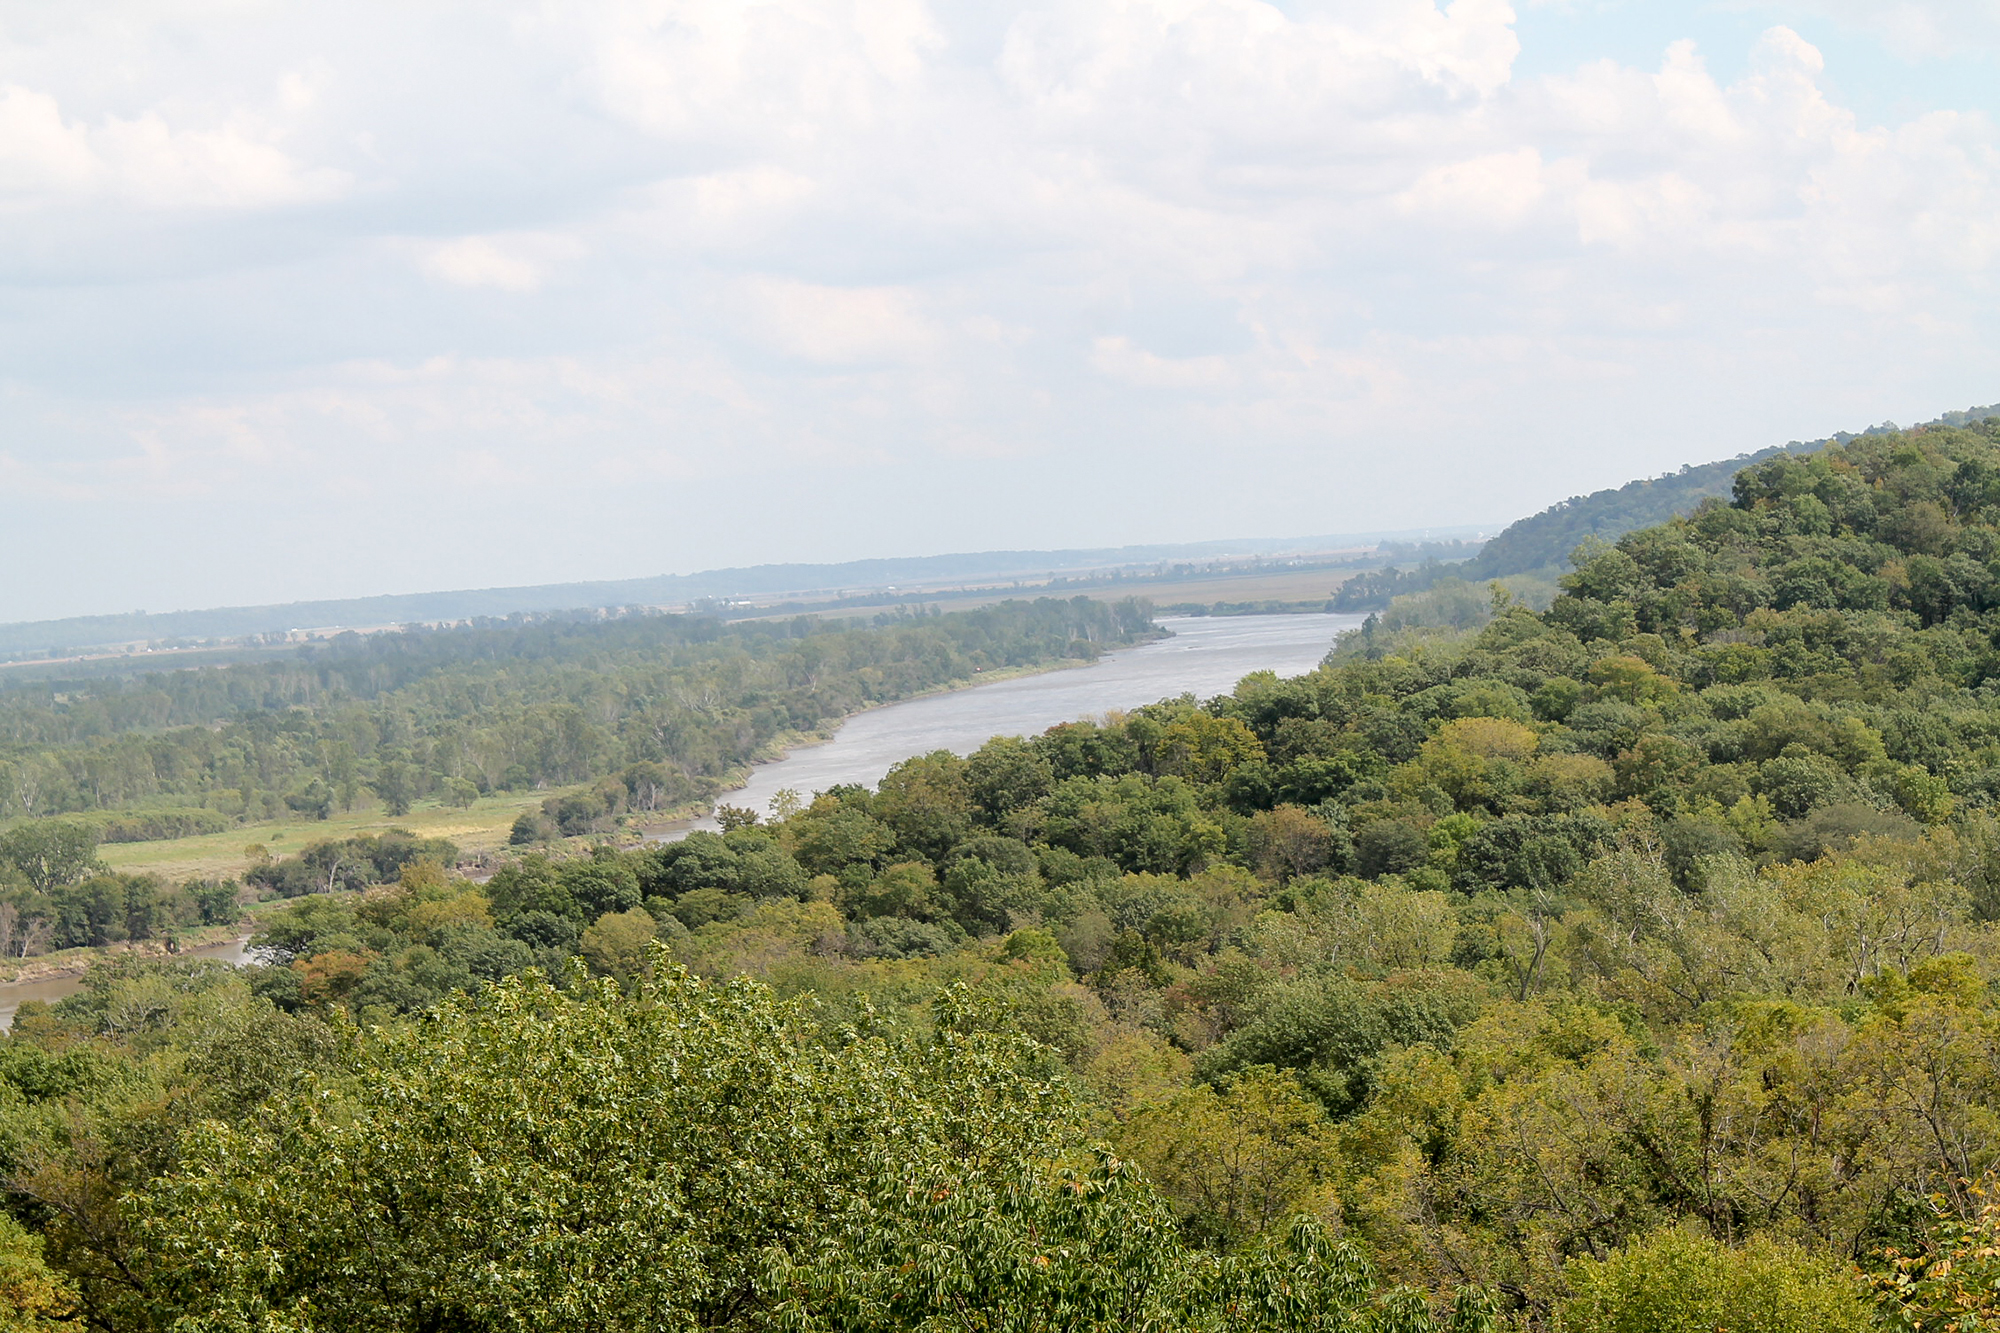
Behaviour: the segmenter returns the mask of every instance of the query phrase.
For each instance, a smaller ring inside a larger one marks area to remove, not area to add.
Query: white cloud
[[[65,117],[55,97],[16,85],[0,89],[0,198],[19,205],[101,199],[163,209],[242,209],[306,202],[339,196],[351,182],[345,172],[300,167],[267,136],[250,125],[229,123],[206,129],[173,128],[160,113],[151,110],[129,118],[111,116],[92,126]]]
[[[940,345],[942,334],[923,314],[913,291],[889,287],[841,288],[758,275],[742,285],[741,294],[753,331],[778,350],[818,363],[833,365],[922,359]]]
[[[1969,50],[1991,50],[2000,45],[2000,4],[1992,0],[1804,0],[1801,8],[1839,20],[1846,25],[1883,38],[1890,47],[1906,58],[1919,59],[1965,54]]]
[[[921,79],[938,42],[922,0],[799,0],[795,4],[750,0],[613,0],[592,6],[552,5],[533,19],[534,31],[575,52],[603,108],[657,136],[713,143],[807,144],[823,142],[856,125],[880,121],[907,87]]]
[[[1220,356],[1164,357],[1134,346],[1126,336],[1098,337],[1094,343],[1092,364],[1100,373],[1137,387],[1157,389],[1205,389],[1233,387],[1241,382],[1242,374],[1229,358]]]
[[[418,250],[418,265],[425,274],[446,283],[469,288],[489,288],[518,293],[532,292],[540,288],[558,265],[579,255],[585,247],[573,238],[518,233],[510,236],[468,236],[422,246]]]
[[[87,189],[93,184],[100,166],[81,128],[65,125],[55,98],[18,87],[10,87],[0,92],[0,190],[9,195],[43,195]]]
[[[1806,27],[1771,27],[1747,54],[1673,42],[1649,61],[1586,60],[1552,75],[1523,76],[1512,9],[1498,0],[1086,0],[975,5],[968,0],[444,0],[414,9],[365,0],[333,10],[285,0],[182,0],[0,19],[0,270],[18,313],[0,317],[0,417],[18,479],[111,503],[316,505],[329,529],[401,512],[413,529],[459,484],[494,506],[595,505],[550,526],[546,549],[598,551],[606,572],[872,551],[1497,520],[1577,489],[1786,438],[1997,397],[2000,132],[1976,111],[1936,110],[1863,124]],[[1269,466],[1258,485],[1223,489],[1201,480],[1218,447]],[[441,581],[372,548],[351,562],[362,583]],[[47,538],[61,505],[9,514],[24,550]],[[1931,3],[1911,12],[1950,35],[1966,16]],[[689,504],[675,486],[735,484]]]
[[[1485,228],[1519,222],[1545,197],[1544,165],[1539,151],[1530,145],[1448,164],[1427,172],[1399,197],[1399,203],[1413,214],[1429,215],[1470,227]]]

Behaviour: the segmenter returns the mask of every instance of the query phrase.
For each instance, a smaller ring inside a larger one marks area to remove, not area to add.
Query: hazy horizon
[[[1011,577],[1031,578],[1045,572],[1073,575],[1116,569],[1140,569],[1154,563],[1331,554],[1351,543],[1450,541],[1490,536],[1505,524],[1386,532],[1138,545],[1125,547],[943,552],[866,557],[840,562],[787,562],[573,581],[460,588],[395,589],[339,597],[217,607],[132,608],[22,621],[0,621],[0,630],[81,621],[116,621],[132,617],[160,619],[220,612],[421,600],[436,597],[593,589],[630,591],[633,605],[658,600],[638,594],[642,584],[715,584],[674,590],[672,599],[793,593],[823,593],[839,588],[874,587],[881,579],[867,576],[835,583],[782,583],[768,578],[727,586],[713,581],[719,576],[784,571],[844,571],[886,575],[879,566],[900,567],[947,561],[985,562],[956,572],[944,569],[921,571],[921,585]],[[493,605],[477,612],[488,615],[580,609],[617,604],[600,600]],[[997,557],[1068,557],[1066,561],[1002,565]],[[453,611],[447,619],[469,614]]]
[[[163,0],[93,6],[17,5],[0,19],[1,467],[9,580],[0,621],[585,581],[907,552],[1115,547],[1283,534],[1502,524],[1570,496],[1755,449],[2000,400],[1992,263],[2000,247],[1999,21],[1977,3],[1548,4],[1211,0],[987,6],[917,0],[303,7],[289,0]]]

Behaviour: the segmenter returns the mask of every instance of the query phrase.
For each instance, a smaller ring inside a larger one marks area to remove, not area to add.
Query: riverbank
[[[423,838],[445,838],[457,845],[465,862],[488,864],[509,847],[512,828],[519,815],[539,809],[546,799],[579,787],[483,795],[468,807],[447,807],[432,801],[419,802],[405,815],[392,816],[378,806],[338,813],[323,821],[282,820],[242,825],[219,833],[139,842],[102,844],[97,856],[117,872],[157,874],[168,881],[241,879],[255,858],[250,847],[261,847],[272,857],[295,855],[313,842],[381,833],[391,828],[405,829]],[[1034,665],[993,669],[896,699],[868,705],[841,718],[838,726],[824,731],[784,733],[767,744],[752,762],[723,774],[725,804],[730,793],[745,789],[759,770],[801,751],[825,744],[851,719],[888,707],[1030,676],[1092,666],[1091,660],[1060,659]],[[643,841],[693,827],[709,814],[705,804],[632,826],[634,834]],[[1156,632],[1135,641],[1135,647],[1167,636]]]
[[[840,732],[854,721],[884,710],[1020,679],[1095,666],[1104,658],[1068,659],[1042,665],[993,669],[959,682],[932,687],[901,698],[872,703],[841,717],[833,728],[813,731],[783,733],[761,749],[749,765],[727,771],[722,780],[725,785],[712,806],[695,814],[680,814],[668,819],[634,824],[641,842],[666,840],[712,821],[715,808],[730,804],[729,795],[750,789],[761,771],[836,741]],[[1170,630],[1144,636],[1114,651],[1125,651],[1169,637]]]
[[[104,946],[73,948],[27,958],[0,960],[0,986],[30,985],[81,976],[99,964],[125,958],[156,959],[183,957],[200,950],[215,948],[245,938],[254,925],[253,919],[248,914],[238,921],[187,930],[178,933],[171,948],[165,940],[129,941]]]
[[[1360,616],[1203,617],[1179,622],[1179,634],[1162,633],[1089,661],[1069,660],[983,672],[968,680],[858,710],[827,731],[775,737],[760,762],[735,770],[721,802],[747,805],[761,813],[775,792],[791,786],[804,796],[840,782],[875,783],[896,761],[940,748],[968,752],[995,734],[1032,734],[1057,723],[1189,693],[1202,697],[1232,688],[1245,675],[1257,670],[1293,675],[1316,666],[1339,632],[1359,623]],[[381,814],[286,826],[290,839],[270,839],[273,854],[292,854],[309,841],[400,825],[428,836],[452,836],[471,857],[504,851],[514,818],[553,793],[486,798],[472,810],[419,809],[394,821]],[[79,973],[93,963],[125,954],[144,956],[148,946],[116,946],[114,950],[75,950],[31,960],[45,977]],[[622,845],[675,838],[712,820],[681,817],[630,824],[614,840]],[[151,847],[155,870],[175,849],[165,844],[118,844],[103,850],[122,868],[135,868],[126,852]],[[237,863],[228,873],[241,874],[247,830],[178,841],[181,847],[227,839]],[[276,900],[253,907],[258,913],[284,906]],[[483,836],[466,836],[467,825],[478,822]],[[183,937],[183,955],[192,945],[193,933]]]
[[[317,839],[347,837],[398,826],[427,837],[446,837],[459,844],[463,860],[485,861],[506,848],[515,818],[557,792],[543,792],[483,799],[470,809],[419,808],[395,819],[378,812],[354,813],[311,824],[247,826],[225,833],[148,843],[108,844],[99,853],[114,869],[156,872],[170,878],[238,878],[250,862],[245,846],[263,844],[273,855],[288,855]],[[289,900],[273,900],[252,905],[238,922],[180,932],[174,950],[159,940],[64,950],[23,960],[0,960],[0,1008],[6,1008],[9,991],[66,989],[55,984],[79,979],[93,967],[125,958],[165,959],[221,947],[246,938],[258,914],[283,907]],[[981,672],[968,679],[863,708],[842,718],[838,727],[819,732],[790,733],[775,739],[760,759],[725,776],[730,785],[722,795],[746,789],[759,769],[829,743],[852,719],[897,706],[1005,682],[1093,665],[1095,661],[1067,659],[1043,664]],[[613,841],[626,845],[669,839],[698,825],[708,814],[701,813],[629,827]],[[1146,644],[1166,636],[1156,633],[1138,641]],[[475,881],[486,879],[491,870],[471,875]],[[599,839],[575,839],[578,846]]]
[[[1360,616],[1315,615],[1179,618],[1161,626],[1170,631],[1079,665],[1089,670],[988,673],[972,686],[887,703],[849,716],[828,741],[795,747],[782,757],[757,766],[723,801],[761,813],[780,792],[791,788],[803,797],[839,783],[875,784],[898,761],[942,748],[966,755],[995,735],[1032,735],[1054,725],[1187,694],[1202,698],[1233,689],[1242,677],[1258,670],[1293,676],[1318,666],[1340,631],[1359,625]],[[713,819],[662,821],[646,830],[652,840],[672,840],[694,830],[716,827]]]

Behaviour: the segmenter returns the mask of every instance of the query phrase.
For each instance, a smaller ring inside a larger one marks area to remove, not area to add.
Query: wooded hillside
[[[514,1327],[553,1319],[736,1328],[1253,1328],[1820,1329],[1988,1327],[2000,1281],[1992,1182],[2000,1136],[2000,429],[1991,424],[1877,435],[1745,469],[1728,500],[1624,537],[1577,568],[1548,612],[1501,604],[1481,630],[1358,633],[1316,672],[990,742],[972,755],[914,755],[882,781],[726,814],[724,831],[636,852],[549,845],[474,886],[417,855],[381,890],[301,896],[263,929],[263,968],[127,967],[52,1010],[26,1009],[0,1055],[1,1149],[22,1282],[109,1328]]]

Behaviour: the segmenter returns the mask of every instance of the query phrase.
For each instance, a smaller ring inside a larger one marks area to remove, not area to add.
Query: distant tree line
[[[650,615],[345,636],[282,661],[152,674],[135,679],[43,682],[0,692],[0,818],[121,812],[99,822],[100,836],[113,840],[207,830],[236,819],[325,818],[372,795],[394,815],[425,798],[466,805],[483,793],[579,783],[642,765],[628,793],[636,809],[665,809],[703,801],[774,737],[822,728],[858,709],[972,678],[977,672],[1090,657],[1149,632],[1151,607],[1133,599],[1113,605],[1080,598],[1013,602],[945,616],[902,610],[865,627],[807,619],[733,625],[709,617]]]

